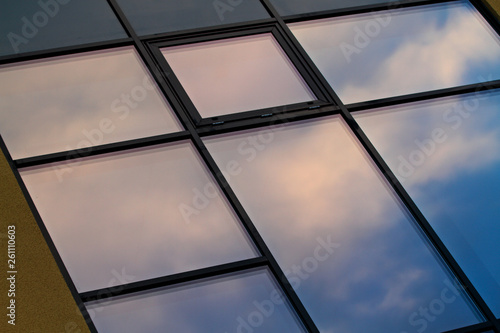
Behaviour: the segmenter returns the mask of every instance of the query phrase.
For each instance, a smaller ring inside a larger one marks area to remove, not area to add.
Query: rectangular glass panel
[[[72,163],[56,163],[46,166],[23,169],[21,175],[43,221],[77,288],[81,292],[118,285],[255,257],[256,253],[235,215],[206,169],[191,143],[184,142],[151,148],[147,148],[77,160]],[[63,179],[59,178],[61,172],[65,173]]]
[[[482,296],[498,317],[500,315],[500,210],[500,114],[497,109],[500,104],[500,91],[495,91],[411,104],[405,106],[385,108],[355,115],[357,121],[426,217]]]
[[[310,101],[316,99],[271,33],[171,47],[162,49],[163,54],[195,106],[203,118],[302,102]]]
[[[339,9],[368,5],[392,2],[401,2],[397,0],[363,0],[310,0],[306,1],[300,0],[270,0],[273,5],[278,11],[280,15],[289,15],[310,13],[320,11]]]
[[[290,28],[319,69],[345,104],[383,98],[500,79],[500,43],[497,35],[468,1],[458,1],[439,4],[327,19],[291,24]]]
[[[0,13],[0,56],[76,45],[128,37],[106,1],[98,0],[55,0],[21,1],[9,0],[2,1]]]
[[[205,139],[206,145],[221,169],[226,171],[228,181],[239,198],[321,332],[413,332],[417,329],[439,332],[461,327],[478,322],[460,289],[456,287],[435,258],[427,243],[419,236],[414,224],[395,200],[342,120],[336,116],[318,121],[310,121],[253,130]]]
[[[267,270],[255,270],[249,272],[231,275],[178,286],[140,293],[136,295],[124,296],[111,300],[106,300],[87,303],[87,308],[99,332],[113,333],[134,332],[188,332],[193,333],[216,332],[236,332],[240,333],[257,332],[281,332],[294,333],[305,332],[280,290]]]
[[[208,1],[204,0],[172,1],[143,0],[139,1],[129,0],[117,0],[120,6],[131,23],[136,32],[140,35],[154,34],[189,29],[200,28],[269,18],[270,16],[258,0],[222,0]]]
[[[99,51],[5,66],[0,66],[0,132],[13,158],[16,159],[74,149],[80,149],[85,153],[91,146],[179,131],[181,127],[171,109],[133,48],[126,47],[107,51]]]

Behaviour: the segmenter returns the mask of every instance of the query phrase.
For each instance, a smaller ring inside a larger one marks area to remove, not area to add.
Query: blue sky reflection
[[[498,316],[500,316],[500,247],[498,241],[500,237],[500,146],[500,115],[497,108],[500,103],[500,92],[494,91],[413,104],[401,107],[392,107],[364,113],[355,113],[356,119],[370,139],[410,194],[483,297]]]
[[[351,103],[486,81],[500,79],[500,43],[497,35],[468,1],[455,2],[401,9],[290,24],[290,28],[330,84],[345,104]]]
[[[309,121],[205,139],[206,145],[222,170],[226,170],[229,182],[322,332],[416,332],[424,326],[432,331],[443,331],[478,322],[462,297],[453,296],[449,283],[450,278],[436,261],[425,242],[419,237],[412,223],[394,199],[342,121],[335,116],[318,121]],[[439,302],[443,294],[452,299],[431,321],[423,318],[420,309]]]

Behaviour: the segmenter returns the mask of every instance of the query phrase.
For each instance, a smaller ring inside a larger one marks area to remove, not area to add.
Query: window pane
[[[161,50],[189,96],[203,118],[239,112],[309,101],[316,99],[276,41],[270,33],[251,36],[165,48]]]
[[[487,81],[500,79],[500,46],[498,37],[468,1],[447,3],[337,18],[332,18],[289,25],[294,34],[344,103],[351,103]]]
[[[136,53],[132,48],[127,47],[108,51],[100,51],[31,62],[16,65],[0,67],[0,131],[14,159],[74,149],[86,149],[91,146],[179,131],[181,127],[173,113]]]
[[[310,0],[306,1],[300,0],[271,0],[271,2],[278,11],[280,15],[285,15],[302,14],[320,11],[339,9],[360,6],[393,2],[400,2],[396,0],[351,0]]]
[[[193,333],[214,332],[287,332],[293,333],[305,331],[297,321],[287,303],[284,299],[280,290],[266,269],[250,272],[169,288],[164,288],[154,291],[140,293],[132,296],[119,297],[116,301],[99,301],[86,304],[88,309],[98,330],[104,332],[189,332]]]
[[[190,332],[194,333],[213,332],[305,332],[292,311],[279,288],[274,282],[267,270],[255,270],[241,274],[237,274],[169,288],[163,288],[155,291],[143,292],[136,295],[120,297],[116,300],[91,302],[86,305],[99,332]]]
[[[138,34],[143,35],[160,33],[213,26],[269,18],[270,16],[258,0],[219,0],[211,1],[201,0],[179,1],[168,1],[146,0],[139,1],[127,0],[117,0],[119,4],[132,24]]]
[[[216,187],[190,142],[82,159],[69,163],[55,163],[49,166],[30,168],[22,171],[21,175],[38,210],[77,288],[81,292],[210,266],[255,257],[256,253],[220,190]]]
[[[52,0],[28,1],[4,0],[1,5],[0,16],[0,56],[48,49],[128,37],[106,1],[98,0]]]
[[[477,319],[452,281],[436,260],[426,242],[421,239],[406,212],[402,210],[369,162],[367,157],[340,118],[331,117],[318,121],[310,121],[206,139],[207,146],[222,170],[226,170],[231,185],[312,317],[322,332],[388,332],[415,331],[415,324],[421,330],[425,325],[429,332],[444,331],[476,323]],[[425,318],[425,311],[429,311],[429,318]]]
[[[500,115],[497,108],[500,103],[500,91],[484,93],[473,94],[398,107],[387,108],[363,114],[355,114],[358,122],[412,197],[485,300],[494,311],[500,317],[500,223],[500,127]]]

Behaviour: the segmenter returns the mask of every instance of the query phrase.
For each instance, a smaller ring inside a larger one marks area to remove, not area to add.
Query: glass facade
[[[0,17],[0,135],[39,225],[91,332],[396,332],[500,332],[499,210],[500,126],[500,62],[499,25],[482,1],[287,1],[275,0],[157,1],[101,0],[83,1],[43,0],[30,4],[7,2]]]

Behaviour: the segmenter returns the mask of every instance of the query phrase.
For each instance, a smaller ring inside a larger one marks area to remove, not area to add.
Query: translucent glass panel
[[[99,332],[187,332],[194,333],[217,332],[288,332],[292,333],[305,332],[298,322],[269,273],[265,269],[251,272],[190,284],[118,298],[117,300],[88,303],[87,307]]]
[[[468,1],[459,1],[440,4],[328,19],[291,24],[290,28],[307,52],[344,103],[351,103],[487,81],[500,79],[500,46],[498,37]]]
[[[1,2],[0,13],[0,56],[48,49],[128,37],[106,1],[98,0],[54,0],[24,1],[6,0]]]
[[[240,226],[237,219],[190,143],[181,143],[106,155],[78,160],[73,163],[55,163],[51,165],[23,170],[21,175],[36,206],[77,288],[80,292],[117,285],[254,257],[256,253]]]
[[[272,35],[271,33],[172,47],[162,49],[163,54],[199,112],[203,118],[308,101],[316,99]]]
[[[92,146],[178,131],[182,129],[173,112],[155,84],[133,48],[126,47],[107,51],[92,52],[71,56],[60,57],[8,66],[0,67],[0,131],[14,159],[74,149],[85,151]]]
[[[312,0],[305,1],[301,0],[271,0],[271,2],[278,11],[280,15],[285,15],[302,14],[320,11],[339,9],[353,7],[376,4],[387,3],[392,1],[383,0]],[[394,2],[400,2],[396,0],[391,0]]]
[[[372,112],[355,115],[358,122],[417,204],[482,296],[498,316],[500,315],[500,216],[500,114],[497,109],[500,104],[500,92],[491,92],[444,99],[435,101],[382,109]]]
[[[321,332],[413,332],[425,329],[429,332],[440,332],[476,323],[476,319],[461,293],[436,260],[426,242],[421,239],[413,223],[394,199],[341,119],[336,117],[330,117],[319,121],[310,121],[254,130],[206,139],[207,146],[250,216]]]
[[[190,29],[214,26],[269,18],[270,16],[258,0],[218,0],[212,1],[200,0],[178,1],[166,0],[162,1],[152,0],[144,0],[140,1],[128,0],[119,0],[117,1],[138,34],[143,35],[153,34]]]

